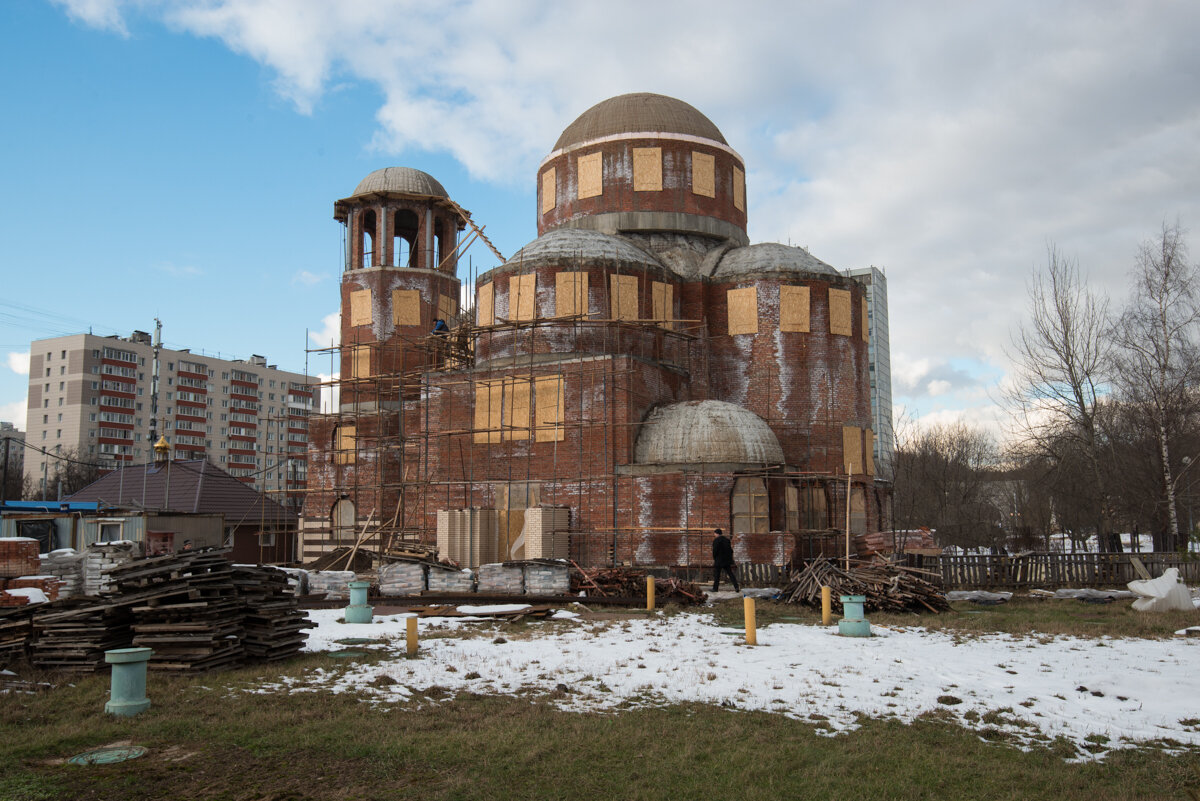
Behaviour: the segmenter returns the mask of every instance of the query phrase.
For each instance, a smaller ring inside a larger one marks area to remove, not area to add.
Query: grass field
[[[191,678],[150,675],[151,711],[130,720],[104,715],[108,676],[21,675],[53,684],[53,689],[0,696],[0,799],[397,799],[700,799],[1057,799],[1200,798],[1200,751],[1193,749],[1137,749],[1111,753],[1102,761],[1068,762],[1078,751],[1064,743],[1023,751],[991,736],[984,720],[975,731],[933,713],[909,724],[865,719],[856,731],[836,737],[823,736],[820,720],[798,721],[777,715],[690,704],[601,715],[557,711],[546,697],[449,695],[436,688],[384,710],[352,694],[264,694],[251,691],[283,674],[298,675],[345,664],[314,653],[283,664]],[[939,618],[925,616],[904,622],[960,630],[964,637],[991,631],[1158,637],[1178,621],[1129,619],[1124,604],[1096,607],[1070,602],[1028,603],[971,614],[968,606]],[[83,768],[64,764],[65,757],[120,741],[148,747],[146,757],[116,765]],[[760,603],[760,624],[791,616],[816,620],[807,610]],[[740,621],[740,606],[732,603],[717,607],[717,615]],[[537,625],[514,624],[505,628],[510,635],[530,634]]]

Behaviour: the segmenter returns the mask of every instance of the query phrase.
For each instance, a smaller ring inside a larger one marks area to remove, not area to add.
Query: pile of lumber
[[[32,610],[23,608],[0,611],[0,668],[20,661],[25,658],[27,646],[32,632]]]
[[[570,579],[571,593],[584,592],[591,596],[633,598],[646,596],[646,573],[625,568],[582,568],[573,561]],[[698,604],[704,603],[707,597],[696,584],[674,578],[656,578],[655,583],[656,601],[661,603]]]
[[[234,666],[243,656],[241,638],[243,609],[233,579],[232,565],[224,556],[230,549],[205,549],[137,560],[112,570],[109,577],[123,597],[133,601],[133,646],[153,648],[149,669],[193,673]]]
[[[305,612],[299,609],[297,597],[288,590],[288,573],[280,569],[264,566],[234,566],[232,579],[243,607],[243,626],[242,643],[247,660],[271,662],[287,658],[299,652],[308,636],[304,629],[312,627]]]
[[[30,662],[37,667],[74,672],[92,672],[106,668],[104,654],[106,650],[129,647],[132,640],[130,602],[126,600],[86,600],[61,601],[42,606],[33,616],[33,640],[30,649]]]
[[[844,595],[865,595],[864,610],[894,612],[904,611],[936,613],[950,609],[944,593],[928,580],[935,575],[927,571],[879,562],[851,562],[849,570],[825,557],[818,557],[808,562],[804,569],[795,573],[780,595],[781,601],[821,608],[821,587],[830,586],[834,608],[841,611],[839,596]]]

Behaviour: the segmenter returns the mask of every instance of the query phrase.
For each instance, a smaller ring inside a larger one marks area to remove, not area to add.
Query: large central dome
[[[717,126],[696,108],[685,102],[672,97],[651,93],[634,93],[617,96],[600,102],[583,113],[563,131],[554,147],[556,151],[584,142],[612,135],[649,132],[683,134],[713,140],[722,144],[728,144]]]

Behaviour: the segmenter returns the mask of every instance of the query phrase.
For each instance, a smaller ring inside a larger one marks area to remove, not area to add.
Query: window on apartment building
[[[166,399],[168,400],[172,400],[173,398],[173,393],[167,391],[166,395]]]
[[[174,363],[172,362],[168,362],[168,370],[174,370]]]
[[[47,408],[49,404],[49,399],[44,399],[43,404],[44,408]],[[93,400],[93,406],[95,402],[95,399],[91,399]]]
[[[58,406],[63,406],[63,401],[65,400],[61,397],[59,397],[58,400]]]
[[[46,368],[46,372],[45,373],[46,377],[49,377],[51,373],[51,372],[50,368]]]
[[[93,348],[92,353],[93,358],[99,358],[100,356],[100,350],[98,349],[94,349]]]
[[[99,374],[100,372],[100,368],[97,364],[96,366],[92,366],[91,370],[92,374]]]
[[[44,386],[44,392],[49,392],[50,390],[50,385],[51,384],[47,383]]]
[[[91,390],[95,390],[99,389],[99,382],[97,382],[93,381],[92,383],[91,381]]]
[[[138,361],[140,366],[144,366],[145,364],[145,359],[144,357],[140,357]]]
[[[47,352],[46,356],[46,360],[51,360],[52,358],[52,352]]]
[[[168,377],[167,380],[167,384],[168,386],[172,386],[173,380],[172,378]]]
[[[91,413],[89,416],[89,422],[94,422],[96,421],[97,417],[95,413]]]
[[[62,435],[62,430],[57,428],[56,433],[56,438],[61,439]]]
[[[60,375],[65,375],[65,366],[61,367],[60,368]]]
[[[137,396],[142,396],[143,394],[143,388],[139,387],[138,386],[137,392]]]
[[[96,432],[93,428],[88,431],[88,435],[89,439],[94,439],[96,434]]]
[[[66,350],[62,350],[61,353],[61,357],[62,359],[66,359],[67,354]]]
[[[62,413],[59,413],[57,416],[57,422],[61,422],[62,420]]]
[[[222,413],[221,415],[220,413],[220,421],[224,422],[227,421],[227,415],[226,413]]]
[[[48,415],[43,415],[43,424],[48,424]]]
[[[225,455],[221,455],[220,458],[220,462],[224,464],[227,460],[227,459]]]
[[[59,391],[64,391],[65,389],[65,382],[60,382],[59,385]]]
[[[98,402],[97,398],[93,397],[89,400],[89,404],[94,406],[98,404]]]
[[[142,403],[137,403],[136,406],[136,410],[138,411],[142,411],[143,405],[142,407]],[[169,407],[167,413],[169,414],[170,412]]]
[[[95,452],[95,446],[93,446],[95,445],[89,446],[88,451],[89,454],[94,454]]]

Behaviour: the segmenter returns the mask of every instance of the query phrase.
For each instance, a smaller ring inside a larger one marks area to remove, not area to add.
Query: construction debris
[[[864,606],[865,611],[897,612],[901,611],[938,613],[950,609],[944,593],[926,578],[935,576],[927,571],[879,562],[852,562],[848,572],[826,557],[818,557],[808,562],[803,570],[795,573],[780,595],[781,601],[821,608],[821,587],[830,586],[834,608],[841,611],[840,595],[864,595],[866,599]]]
[[[586,569],[571,561],[573,569],[570,575],[570,588],[572,593],[584,592],[590,597],[644,597],[646,593],[646,573],[626,568],[598,568]],[[707,596],[696,584],[678,579],[655,577],[655,592],[657,600],[662,603],[699,604],[706,602]]]

